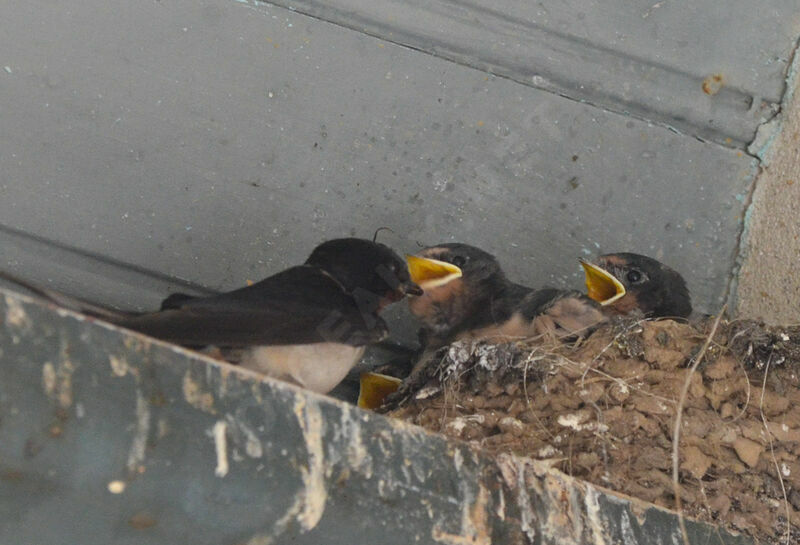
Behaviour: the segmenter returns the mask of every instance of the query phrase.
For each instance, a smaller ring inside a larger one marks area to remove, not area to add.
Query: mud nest
[[[672,509],[676,508],[672,472],[673,434],[678,403],[688,376],[690,385],[683,406],[679,448],[680,496],[684,515],[751,535],[763,543],[799,543],[800,535],[800,327],[768,328],[754,322],[720,322],[695,373],[690,370],[713,328],[710,320],[693,325],[667,321],[632,320],[615,322],[573,345],[541,344],[522,342],[504,344],[456,343],[442,350],[430,382],[404,407],[390,414],[437,432],[470,442],[491,453],[508,452],[549,461],[563,472],[613,490]]]

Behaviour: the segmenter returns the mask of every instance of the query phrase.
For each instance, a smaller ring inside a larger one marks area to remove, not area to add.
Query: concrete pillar
[[[758,138],[751,149],[762,161],[751,203],[746,213],[740,256],[741,267],[738,277],[738,285],[734,290],[734,309],[736,317],[755,318],[776,324],[787,324],[800,322],[800,188],[800,99],[798,71],[799,65],[797,53],[787,79],[787,91],[783,101],[781,114],[772,122],[772,127]]]

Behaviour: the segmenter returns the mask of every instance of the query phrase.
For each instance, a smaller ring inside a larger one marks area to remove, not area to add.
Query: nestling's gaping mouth
[[[626,295],[626,290],[623,284],[613,275],[599,266],[585,260],[581,259],[580,262],[585,272],[585,279],[588,297],[604,306],[614,303]]]
[[[360,375],[360,388],[357,406],[366,409],[376,409],[380,407],[388,396],[398,390],[402,383],[401,379],[377,373],[369,372],[365,372]]]
[[[415,283],[424,290],[430,289],[444,285],[462,276],[462,272],[460,268],[450,263],[434,259],[411,255],[407,255],[406,258],[411,279]]]

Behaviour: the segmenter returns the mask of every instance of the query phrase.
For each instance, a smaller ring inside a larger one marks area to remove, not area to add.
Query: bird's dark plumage
[[[314,365],[323,370],[333,360],[340,360],[345,373],[357,360],[366,345],[382,340],[388,333],[387,326],[378,314],[381,309],[409,293],[422,293],[410,279],[406,265],[397,254],[384,245],[361,239],[348,238],[328,241],[317,246],[304,264],[287,269],[252,285],[229,292],[205,297],[174,294],[164,300],[159,311],[147,313],[129,313],[110,311],[40,288],[37,292],[62,305],[163,340],[184,345],[255,349],[241,358],[244,365],[269,374],[289,374],[303,385],[309,385],[292,374],[291,366],[307,366],[310,374]],[[326,391],[336,385],[329,380],[315,381],[317,391]],[[306,361],[294,362],[302,350]],[[271,371],[275,364],[282,368],[281,373]],[[301,351],[291,351],[292,346],[302,347]],[[319,361],[308,362],[310,356]],[[347,359],[354,359],[348,368]],[[331,348],[327,356],[324,347]]]
[[[381,340],[387,332],[385,324],[377,315],[377,308],[362,313],[351,294],[346,292],[336,280],[319,268],[303,265],[288,269],[250,286],[214,296],[168,302],[164,311],[131,316],[115,321],[118,325],[177,344],[196,345],[209,344],[234,347],[252,345],[293,344],[321,342],[337,342],[358,346]]]
[[[161,311],[127,317],[115,323],[161,339],[188,345],[209,344],[231,346],[290,344],[332,342],[361,346],[382,340],[388,329],[378,313],[384,306],[403,297],[407,291],[415,292],[417,288],[410,280],[406,266],[396,253],[384,245],[360,239],[337,239],[318,245],[303,265],[290,268],[252,285],[222,294],[206,297],[193,297],[175,293],[163,301]]]

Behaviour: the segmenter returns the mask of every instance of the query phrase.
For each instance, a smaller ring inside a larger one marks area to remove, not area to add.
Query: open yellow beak
[[[626,290],[623,284],[614,276],[605,270],[581,258],[580,262],[584,270],[588,297],[604,306],[611,304],[625,296]]]
[[[358,407],[373,410],[379,408],[383,403],[386,397],[398,390],[403,381],[394,377],[377,373],[365,372],[360,375],[360,389],[357,403]]]
[[[462,276],[462,272],[460,268],[450,263],[433,259],[412,255],[406,255],[406,259],[411,279],[415,283],[424,290],[433,288],[444,285]]]

